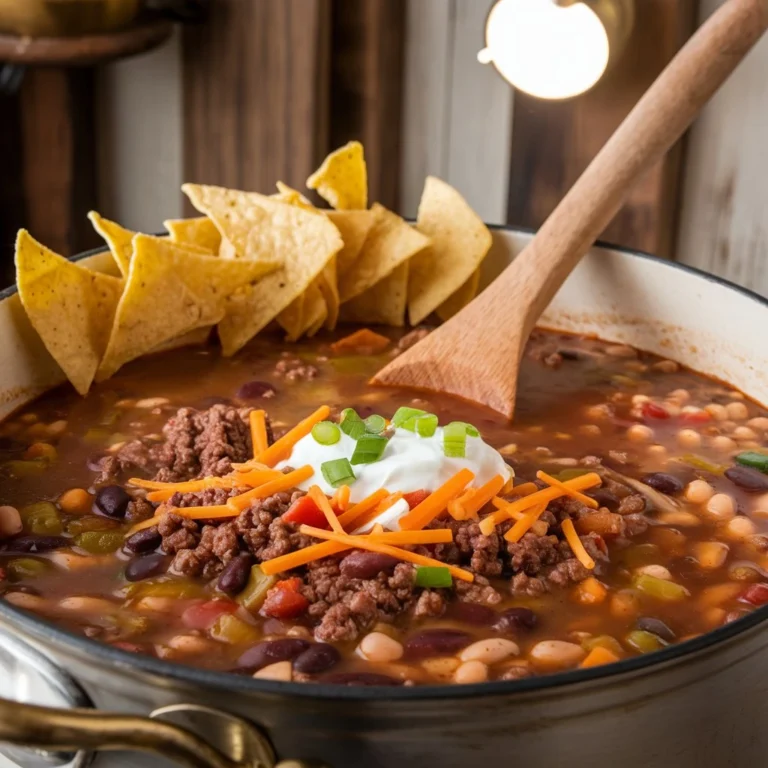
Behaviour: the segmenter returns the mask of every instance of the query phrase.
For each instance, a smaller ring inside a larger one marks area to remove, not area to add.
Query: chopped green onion
[[[345,458],[341,458],[325,462],[321,466],[321,472],[326,481],[334,488],[340,487],[342,485],[350,485],[356,479],[349,461]]]
[[[351,464],[370,464],[379,460],[382,456],[388,442],[386,438],[379,435],[374,435],[368,434],[363,436],[357,441],[355,449],[351,458]]]
[[[554,476],[559,480],[563,482],[577,478],[589,473],[591,471],[587,469],[570,468],[561,471]]]
[[[433,414],[426,414],[416,418],[415,421],[416,432],[422,437],[426,438],[431,437],[435,434],[438,424],[438,417]]]
[[[341,416],[340,427],[343,432],[355,440],[359,439],[366,431],[365,424],[354,409],[348,408],[342,411]]]
[[[478,429],[473,425],[469,423],[465,422],[453,422],[455,423],[464,425],[466,429],[466,434],[471,437],[479,437],[480,433]]]
[[[739,464],[743,466],[754,468],[764,473],[768,473],[768,455],[763,454],[755,451],[748,451],[739,454],[735,457],[735,461]]]
[[[415,576],[415,583],[417,587],[432,588],[447,588],[453,585],[452,577],[447,567],[427,566],[417,566]]]
[[[311,434],[315,441],[321,445],[329,446],[337,443],[340,439],[341,432],[338,425],[329,421],[323,421],[314,425],[311,431]]]
[[[386,429],[387,423],[384,417],[377,414],[373,414],[364,420],[366,432],[377,435],[381,434]]]
[[[466,454],[467,425],[462,422],[453,422],[445,426],[443,433],[443,448],[445,456],[451,458],[464,458]]]
[[[415,431],[415,418],[425,415],[427,414],[424,410],[407,407],[398,408],[393,417],[392,422],[394,426],[408,429],[411,431]]]

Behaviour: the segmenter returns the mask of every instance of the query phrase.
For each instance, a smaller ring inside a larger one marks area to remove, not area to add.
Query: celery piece
[[[122,545],[125,536],[119,531],[86,531],[76,536],[74,540],[75,545],[83,549],[91,554],[106,554],[114,552]]]
[[[239,618],[231,614],[221,614],[209,632],[213,638],[221,642],[225,642],[234,645],[240,645],[257,642],[260,638],[260,634],[257,628],[245,622]]]
[[[267,593],[277,582],[277,576],[269,576],[263,573],[259,565],[254,565],[251,569],[249,580],[245,588],[236,598],[237,602],[249,611],[255,613],[260,609],[266,598]]]
[[[651,597],[668,602],[684,600],[690,594],[685,587],[672,581],[655,577],[644,573],[636,576],[634,580],[634,586],[641,592]]]
[[[625,639],[626,645],[637,652],[644,654],[659,650],[668,644],[655,634],[642,630],[634,630],[627,635]]]

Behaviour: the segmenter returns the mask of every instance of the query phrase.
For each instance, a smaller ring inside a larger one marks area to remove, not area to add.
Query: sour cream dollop
[[[397,428],[388,442],[382,457],[376,463],[352,465],[356,479],[350,486],[350,499],[354,503],[383,488],[393,493],[397,491],[405,493],[420,490],[434,491],[465,467],[473,472],[475,477],[470,487],[479,487],[499,474],[507,481],[515,475],[498,452],[479,437],[467,436],[465,458],[449,458],[445,456],[443,446],[443,429],[439,426],[432,437],[424,437],[403,428]],[[288,459],[277,465],[278,470],[288,466],[297,468],[310,464],[314,470],[314,475],[298,487],[306,490],[316,484],[330,497],[336,490],[322,476],[321,465],[325,462],[343,458],[351,459],[357,442],[343,432],[338,443],[329,446],[319,444],[310,434],[298,441]]]

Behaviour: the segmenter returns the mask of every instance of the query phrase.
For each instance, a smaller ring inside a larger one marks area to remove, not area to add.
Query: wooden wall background
[[[490,0],[215,0],[210,26],[182,29],[167,46],[150,54],[105,67],[94,74],[41,71],[29,75],[19,96],[0,99],[0,150],[4,159],[0,189],[0,244],[7,283],[8,254],[20,223],[66,254],[95,241],[81,216],[92,205],[137,229],[158,230],[163,219],[185,211],[178,189],[182,179],[236,185],[268,192],[277,178],[298,186],[327,150],[353,137],[365,140],[374,197],[407,215],[414,215],[425,176],[434,172],[457,186],[487,221],[538,226],[649,81],[690,32],[722,0],[697,0],[682,0],[641,0],[637,39],[616,70],[585,98],[554,105],[516,95],[491,69],[476,62]],[[675,257],[768,293],[768,269],[762,265],[768,238],[768,77],[768,40],[762,42],[692,129],[685,144],[647,178],[607,236],[616,241]],[[62,194],[69,184],[75,195]]]

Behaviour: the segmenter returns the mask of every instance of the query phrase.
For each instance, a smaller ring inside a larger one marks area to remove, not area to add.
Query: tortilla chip
[[[369,210],[352,210],[348,211],[327,211],[326,214],[339,230],[344,246],[337,256],[337,271],[339,275],[345,274],[352,266],[360,254],[365,240],[369,233],[376,218],[374,212]]]
[[[16,263],[18,291],[23,305],[31,323],[52,356],[81,395],[85,395],[88,391],[108,343],[112,322],[123,288],[123,280],[89,270],[54,253],[37,242],[24,229],[18,233],[16,245]]]
[[[286,341],[294,342],[298,340],[304,329],[304,316],[305,298],[306,294],[302,294],[295,299],[281,312],[277,315],[276,320],[279,325],[286,331]]]
[[[213,325],[205,325],[165,342],[158,347],[152,350],[151,353],[155,353],[177,349],[192,346],[200,346],[206,344],[210,336],[213,329]]]
[[[213,222],[207,216],[187,219],[168,220],[163,223],[170,235],[170,239],[177,244],[188,246],[194,246],[207,252],[218,253],[222,240],[221,235]]]
[[[305,293],[304,318],[304,327],[301,333],[312,338],[323,326],[326,322],[329,311],[323,292],[322,285],[322,280],[320,276],[316,281],[310,285]]]
[[[480,268],[478,268],[463,285],[442,304],[436,309],[436,313],[442,321],[446,321],[458,312],[466,305],[473,300],[477,293],[480,277]]]
[[[384,279],[347,303],[342,306],[341,316],[344,321],[395,326],[404,326],[405,320],[408,286],[409,262],[405,262]]]
[[[430,239],[415,229],[400,217],[376,203],[371,210],[376,218],[363,246],[361,254],[350,269],[339,276],[339,292],[342,303],[360,295],[392,273],[395,269],[418,254],[430,245]]]
[[[183,189],[195,207],[210,216],[240,259],[265,260],[280,256],[283,260],[283,268],[267,276],[230,302],[226,318],[219,325],[219,335],[225,356],[232,355],[305,291],[343,246],[339,231],[325,215],[281,202],[262,195],[206,186],[184,185]]]
[[[442,180],[429,176],[426,181],[418,212],[416,228],[432,240],[432,246],[416,257],[411,265],[408,302],[410,322],[414,326],[419,324],[470,279],[471,275],[480,265],[491,247],[492,237],[487,227],[456,190]]]
[[[270,197],[288,204],[295,205],[302,207],[308,210],[316,210],[310,201],[297,190],[287,185],[281,181],[277,181],[276,185],[278,189],[278,193],[274,193]]]
[[[213,317],[207,309],[207,302],[195,295],[184,281],[184,273],[180,268],[179,260],[172,258],[158,258],[154,248],[143,246],[139,234],[125,288],[117,309],[108,346],[97,372],[97,380],[104,380],[113,374],[124,364],[145,354],[162,348],[164,344],[200,327],[217,323],[224,315],[223,307]],[[175,246],[186,257],[194,256]]]
[[[105,240],[123,277],[127,277],[133,249],[132,243],[135,232],[126,229],[114,222],[104,218],[95,211],[88,212],[88,217],[97,233]]]
[[[362,143],[356,141],[352,141],[327,156],[318,170],[309,177],[306,183],[307,187],[314,190],[336,210],[367,209],[367,171]]]
[[[321,293],[326,308],[325,315],[326,313],[325,325],[328,330],[334,330],[337,324],[339,313],[340,300],[338,288],[336,257],[334,256],[329,262],[317,278],[316,283]]]

